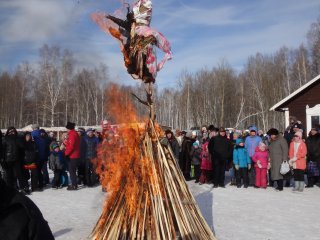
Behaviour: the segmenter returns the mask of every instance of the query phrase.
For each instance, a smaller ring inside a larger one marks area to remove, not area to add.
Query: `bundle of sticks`
[[[187,239],[216,239],[213,233],[203,217],[193,197],[188,188],[181,171],[170,147],[160,144],[160,138],[161,130],[151,118],[147,123],[144,129],[130,126],[130,130],[126,129],[121,134],[123,138],[122,147],[118,145],[119,152],[115,151],[111,152],[114,156],[107,152],[100,153],[99,162],[105,162],[99,168],[103,169],[100,175],[102,184],[107,190],[107,196],[103,211],[91,235],[91,239]]]

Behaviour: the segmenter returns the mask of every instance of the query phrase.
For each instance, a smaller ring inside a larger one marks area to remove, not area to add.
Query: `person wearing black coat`
[[[53,235],[47,222],[46,222],[37,206],[27,197],[20,193],[16,190],[6,185],[6,184],[1,178],[0,180],[0,239],[11,240],[31,240],[44,240],[42,239],[50,240],[54,239]]]
[[[87,136],[85,137],[84,138],[86,146],[85,147],[86,151],[85,152],[85,176],[88,187],[91,187],[98,182],[98,178],[95,172],[95,169],[93,164],[92,161],[97,155],[97,150],[98,142],[96,137],[94,134],[93,129],[88,129],[87,132]]]
[[[191,138],[190,133],[189,133],[183,138],[181,146],[181,152],[179,156],[179,162],[180,168],[184,176],[187,181],[191,180],[190,172],[191,170],[191,162],[192,158],[191,153],[193,143],[195,140]]]
[[[3,157],[2,152],[2,132],[0,128],[0,164],[2,163],[2,155]],[[2,171],[1,164],[0,167],[0,180],[2,177]]]
[[[219,131],[219,135],[211,138],[208,146],[209,150],[210,155],[211,153],[212,159],[212,165],[214,173],[213,179],[214,187],[216,188],[220,186],[221,187],[225,187],[224,180],[225,182],[225,173],[226,167],[228,163],[232,159],[233,149],[231,141],[227,138],[225,129],[220,127]]]
[[[36,144],[33,140],[30,132],[26,132],[25,134],[24,145],[24,169],[29,173],[30,171],[31,177],[31,191],[35,191],[42,190],[39,188],[38,181],[38,171],[37,167],[36,162],[38,158],[38,149]]]
[[[23,163],[22,159],[23,147],[22,140],[18,136],[16,129],[13,127],[9,127],[6,133],[3,141],[2,148],[3,159],[1,164],[4,171],[4,179],[7,184],[12,187],[17,187],[17,178],[19,183],[19,190],[28,192],[27,181],[23,173]]]
[[[319,178],[320,158],[320,134],[318,129],[316,128],[312,128],[307,139],[306,138],[307,152],[307,167],[308,183],[307,188],[313,187],[316,182],[318,182]]]

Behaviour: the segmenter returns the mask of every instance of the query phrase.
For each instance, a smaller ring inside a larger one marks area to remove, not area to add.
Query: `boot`
[[[299,181],[294,181],[294,186],[293,191],[298,191],[300,186],[300,185]]]
[[[305,181],[299,181],[299,187],[298,191],[301,192],[303,192],[305,183],[303,182]]]
[[[304,187],[308,188],[312,188],[314,185],[314,181],[313,177],[308,177],[308,184]]]

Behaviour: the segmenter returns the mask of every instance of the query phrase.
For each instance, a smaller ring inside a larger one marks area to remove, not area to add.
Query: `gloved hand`
[[[238,170],[239,170],[239,165],[235,165],[235,169]]]
[[[269,162],[267,167],[268,169],[268,171],[271,167],[271,163]]]
[[[248,168],[250,171],[251,167],[251,164],[248,164]]]

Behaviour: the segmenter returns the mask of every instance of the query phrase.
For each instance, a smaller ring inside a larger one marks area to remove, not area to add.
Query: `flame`
[[[146,130],[146,122],[141,123],[141,119],[138,119],[135,109],[131,101],[124,101],[128,96],[120,90],[116,85],[112,85],[108,90],[107,95],[109,98],[106,105],[111,117],[118,124],[118,136],[110,136],[108,131],[104,132],[104,139],[98,150],[98,155],[94,162],[96,166],[96,171],[99,176],[102,186],[107,192],[107,196],[101,217],[98,222],[97,226],[102,228],[108,219],[110,219],[109,213],[113,210],[115,203],[121,198],[123,198],[123,207],[128,215],[128,222],[136,215],[138,211],[143,211],[145,206],[142,206],[141,201],[142,196],[146,197],[147,192],[145,186],[149,184],[153,179],[151,172],[150,160],[147,156],[143,156],[141,149],[141,142]],[[151,203],[147,201],[148,206]],[[124,194],[124,196],[119,195]]]

